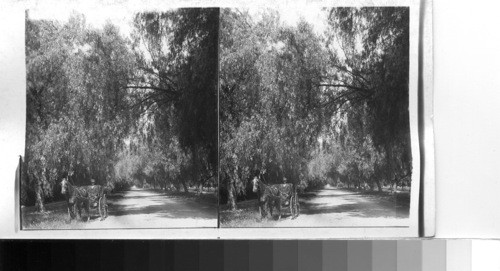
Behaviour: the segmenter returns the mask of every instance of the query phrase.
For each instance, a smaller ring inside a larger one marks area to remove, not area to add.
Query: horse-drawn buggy
[[[253,188],[253,192],[258,194],[259,211],[261,215],[261,218],[266,218],[267,214],[266,210],[268,210],[272,219],[273,215],[273,208],[278,209],[278,220],[281,219],[282,214],[282,210],[289,210],[292,219],[299,217],[300,209],[298,200],[297,187],[293,184],[289,183],[277,184],[266,184],[261,180],[260,176],[255,176],[252,182]]]
[[[81,219],[81,211],[83,208],[86,212],[88,222],[91,216],[90,210],[97,209],[102,222],[108,215],[107,194],[108,190],[105,186],[95,185],[95,181],[91,180],[92,185],[84,186],[76,186],[72,184],[65,178],[61,182],[61,194],[65,195],[68,207],[68,213],[71,219],[77,218],[77,213]]]

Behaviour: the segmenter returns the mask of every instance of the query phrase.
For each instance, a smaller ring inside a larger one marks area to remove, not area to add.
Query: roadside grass
[[[25,207],[21,209],[21,224],[23,230],[40,230],[63,229],[79,229],[84,228],[87,222],[82,220],[82,218],[74,219],[70,220],[67,210],[66,202],[57,202],[54,203],[45,204],[46,212],[42,213],[34,211],[34,207]],[[91,221],[98,219],[97,210],[91,210]],[[86,219],[86,215],[85,211],[82,211],[82,217]]]
[[[238,209],[234,211],[230,210],[228,205],[220,206],[220,221],[221,227],[274,227],[278,224],[277,218],[278,218],[276,208],[273,212],[273,218],[268,214],[266,219],[261,219],[261,214],[259,213],[258,202],[255,198],[254,200],[248,200],[237,203]],[[287,208],[282,209],[282,220],[291,218]]]
[[[257,200],[249,200],[251,201],[238,202],[238,210],[232,211],[227,205],[223,206],[220,206],[220,223],[221,227],[248,227],[254,223],[260,226],[260,225],[258,220],[260,216],[258,212]]]

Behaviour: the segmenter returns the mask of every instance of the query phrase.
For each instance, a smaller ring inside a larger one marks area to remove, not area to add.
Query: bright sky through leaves
[[[100,8],[85,7],[79,10],[61,9],[50,9],[46,8],[42,9],[30,9],[29,12],[30,19],[37,20],[55,20],[63,23],[67,22],[71,15],[75,13],[82,14],[86,17],[86,23],[95,28],[101,29],[108,21],[119,27],[121,33],[126,36],[129,36],[132,28],[131,22],[132,23],[134,12],[124,8],[122,9],[110,6],[105,6]]]
[[[327,24],[327,16],[326,12],[322,10],[324,7],[313,5],[296,4],[294,5],[285,5],[274,7],[269,7],[279,12],[281,20],[287,25],[295,27],[301,18],[313,26],[314,30],[317,34],[322,34],[326,30]],[[247,9],[252,17],[259,16],[266,7],[252,7]]]

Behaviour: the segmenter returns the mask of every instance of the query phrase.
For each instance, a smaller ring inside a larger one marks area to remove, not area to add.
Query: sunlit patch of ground
[[[221,227],[347,227],[354,226],[358,227],[369,226],[409,226],[409,193],[405,192],[391,194],[387,193],[369,192],[329,188],[317,191],[307,193],[300,195],[300,216],[295,219],[291,219],[288,209],[286,214],[281,220],[277,221],[277,216],[261,220],[256,200],[238,202],[238,211],[232,211],[228,210],[227,206],[221,207]]]

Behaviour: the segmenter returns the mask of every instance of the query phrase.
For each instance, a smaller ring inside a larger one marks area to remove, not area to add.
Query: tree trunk
[[[189,192],[188,189],[187,185],[185,181],[183,181],[181,182],[184,189],[184,192],[187,193]]]
[[[43,197],[43,190],[41,180],[37,180],[36,198],[35,209],[38,212],[43,212],[47,211],[45,209]]]
[[[230,209],[230,210],[235,211],[237,208],[235,193],[235,189],[234,182],[235,182],[234,178],[236,178],[237,174],[237,165],[233,173],[236,175],[232,176],[229,174],[225,175],[228,176],[227,181],[228,197],[228,202]]]
[[[194,145],[192,148],[192,159],[193,164],[192,177],[192,181],[196,187],[197,182],[199,182],[198,173],[198,155],[196,146]]]
[[[230,210],[234,211],[237,209],[234,185],[234,181],[229,181],[228,190],[228,203],[230,207]]]
[[[198,186],[198,195],[201,195],[203,191],[203,184],[201,181]]]
[[[385,148],[387,160],[387,168],[386,177],[389,182],[391,182],[391,191],[394,191],[394,181],[393,181],[395,178],[393,171],[392,162],[392,151],[388,143],[386,143],[384,148]],[[397,183],[396,185],[396,191],[397,189]]]
[[[381,180],[376,180],[375,182],[378,188],[378,191],[381,192],[382,192],[382,187],[380,181]]]

